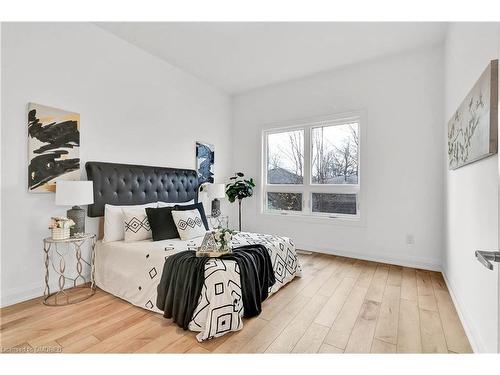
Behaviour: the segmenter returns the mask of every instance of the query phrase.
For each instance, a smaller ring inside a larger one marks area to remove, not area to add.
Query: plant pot
[[[62,240],[70,238],[70,228],[53,228],[52,231],[52,239],[57,240]]]

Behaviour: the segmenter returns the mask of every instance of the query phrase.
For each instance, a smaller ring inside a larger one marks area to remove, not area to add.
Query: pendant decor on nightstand
[[[52,217],[49,225],[49,229],[51,229],[52,235],[52,240],[62,240],[70,238],[70,230],[75,224],[73,220],[65,217]]]
[[[211,215],[212,217],[216,217],[220,216],[221,212],[220,205],[220,201],[219,199],[225,198],[225,185],[223,184],[207,184],[206,188],[208,196],[212,199],[211,208]]]
[[[71,229],[71,236],[85,233],[85,210],[78,206],[83,205],[91,204],[94,202],[93,195],[93,181],[57,181],[56,186],[56,194],[55,201],[56,205],[73,206],[70,210],[67,211],[67,217],[73,220],[75,225]]]

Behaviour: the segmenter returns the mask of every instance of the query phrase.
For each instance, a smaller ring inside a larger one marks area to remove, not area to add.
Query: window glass
[[[304,130],[295,130],[291,131],[269,134],[267,137],[267,184],[302,184],[304,173]]]
[[[312,128],[311,139],[312,148],[311,161],[311,179],[313,184],[358,184],[358,175],[359,131],[357,122],[347,124],[318,127]]]
[[[271,192],[267,192],[267,205],[269,210],[292,211],[302,211],[302,193],[291,193]]]
[[[350,215],[357,215],[357,194],[327,193],[312,193],[312,212],[321,213],[341,214]]]

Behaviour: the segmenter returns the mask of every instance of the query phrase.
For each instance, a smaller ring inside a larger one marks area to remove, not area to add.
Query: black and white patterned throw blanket
[[[196,251],[184,251],[166,258],[161,279],[157,289],[157,308],[163,311],[166,318],[172,318],[175,323],[187,330],[198,303],[205,279],[205,265],[211,259],[207,257],[196,257]],[[264,245],[257,244],[237,247],[233,249],[233,253],[222,256],[219,259],[235,262],[239,271],[243,305],[244,309],[244,317],[249,318],[259,315],[261,311],[261,304],[268,296],[270,290],[276,281],[270,256],[267,249]]]

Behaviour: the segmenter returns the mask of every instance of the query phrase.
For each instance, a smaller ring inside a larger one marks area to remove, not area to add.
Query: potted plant
[[[253,189],[255,185],[253,178],[247,179],[244,178],[244,174],[242,172],[238,172],[232,177],[230,177],[231,182],[226,185],[226,194],[230,202],[233,203],[237,198],[239,207],[239,231],[241,231],[241,207],[242,199],[253,196]]]
[[[52,239],[57,240],[62,240],[70,238],[70,228],[76,225],[74,221],[65,217],[52,217],[49,224],[49,228],[52,232]]]

